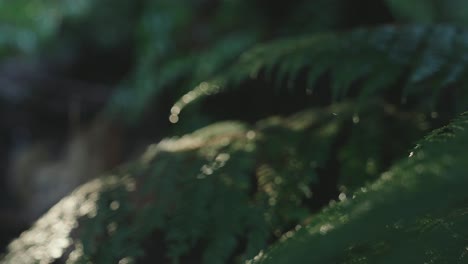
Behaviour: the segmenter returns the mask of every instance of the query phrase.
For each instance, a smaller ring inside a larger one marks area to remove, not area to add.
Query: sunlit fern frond
[[[181,57],[172,57],[164,59],[164,63],[157,63],[150,60],[143,53],[145,63],[134,72],[132,77],[128,80],[116,91],[107,107],[109,111],[123,114],[123,117],[130,122],[137,122],[146,108],[159,99],[162,93],[170,88],[176,89],[176,93],[182,93],[186,90],[180,87],[190,87],[211,76],[218,73],[234,60],[242,51],[251,46],[256,38],[255,34],[245,33],[232,33],[219,40],[204,51],[193,52]],[[154,64],[157,66],[148,66],[147,64]]]
[[[322,178],[332,176],[323,172],[336,152],[337,139],[346,131],[374,136],[374,132],[364,133],[361,127],[353,121],[353,103],[341,103],[322,109],[308,109],[288,117],[269,117],[252,126],[237,122],[223,122],[211,125],[179,138],[166,139],[157,144],[151,145],[141,158],[116,171],[113,176],[101,178],[80,188],[55,206],[28,231],[11,244],[8,253],[0,263],[34,262],[34,258],[55,259],[57,254],[70,259],[70,263],[80,263],[79,260],[89,260],[99,263],[111,263],[126,257],[140,259],[142,252],[150,254],[143,244],[148,239],[164,241],[167,250],[155,253],[156,257],[178,259],[199,250],[206,263],[226,262],[234,256],[243,259],[251,258],[269,242],[278,239],[282,234],[308,217],[312,210],[309,203],[318,195],[312,187],[321,183]],[[411,121],[389,116],[386,112],[387,107],[375,103],[359,116],[363,125],[385,117],[388,123],[398,123],[410,125]],[[380,160],[379,149],[383,148],[384,141],[375,140],[376,149],[362,150],[358,159],[346,153],[339,159],[344,163],[366,160],[370,157],[376,161]],[[360,140],[352,137],[340,144],[355,146]],[[365,174],[364,169],[354,167],[342,175],[350,173]],[[361,186],[366,177],[356,177],[352,183]],[[54,232],[53,225],[64,226],[63,232]],[[376,137],[386,137],[384,126]],[[400,140],[385,139],[393,145]],[[149,236],[158,233],[158,238]],[[243,245],[242,251],[235,251]],[[66,256],[71,251],[76,253]]]
[[[466,187],[468,180],[466,176],[468,158],[466,148],[468,141],[468,119],[465,114],[447,126],[433,132],[416,147],[409,157],[398,163],[387,172],[383,173],[380,179],[356,192],[353,196],[327,208],[312,218],[311,223],[295,233],[284,237],[283,241],[257,257],[252,263],[397,263],[401,262],[424,263],[466,263],[468,256],[466,251],[468,211]]]
[[[330,87],[334,100],[347,97],[352,84],[358,83],[357,97],[363,101],[374,95],[380,95],[388,89],[395,89],[396,84],[402,87],[400,93],[401,101],[406,101],[408,97],[420,98],[427,106],[434,107],[443,87],[456,86],[455,90],[457,102],[461,105],[467,102],[466,76],[468,59],[468,32],[449,25],[403,25],[397,26],[387,25],[374,28],[363,28],[341,33],[325,33],[291,39],[274,41],[254,48],[244,53],[238,61],[226,72],[202,83],[184,96],[174,105],[179,110],[199,99],[228,88],[239,89],[239,82],[249,79],[262,78],[273,81],[280,89],[291,89],[297,92],[312,91],[318,78],[328,73],[331,79]],[[306,85],[297,85],[295,81],[299,75],[306,75]]]

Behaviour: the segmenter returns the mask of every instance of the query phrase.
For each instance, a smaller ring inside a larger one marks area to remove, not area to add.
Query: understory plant
[[[468,195],[466,191],[468,166],[468,121],[466,113],[468,101],[468,30],[464,13],[468,8],[464,1],[401,1],[397,0],[352,2],[343,0],[282,2],[278,1],[137,1],[139,6],[132,9],[121,3],[121,12],[136,10],[135,32],[124,27],[122,34],[130,34],[136,51],[133,69],[117,88],[103,113],[131,127],[148,117],[163,116],[171,125],[164,140],[149,146],[140,158],[121,166],[108,174],[82,186],[62,200],[10,245],[1,263],[51,263],[56,260],[68,263],[455,263],[468,262]],[[70,18],[74,29],[80,20],[100,17],[86,11]],[[52,44],[56,39],[50,31],[47,40]],[[104,23],[95,32],[108,30]]]

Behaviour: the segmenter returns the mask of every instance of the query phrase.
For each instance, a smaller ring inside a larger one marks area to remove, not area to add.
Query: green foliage
[[[54,1],[23,1],[25,0],[14,1],[2,0],[0,3],[0,16],[2,24],[0,28],[2,32],[0,39],[0,55],[4,55],[14,53],[31,53],[35,52],[43,41],[55,33],[58,29],[60,21],[65,14],[75,14],[84,12],[88,4],[87,1],[64,1],[59,5]]]
[[[175,83],[179,83],[180,86],[193,87],[195,83],[199,82],[223,68],[226,64],[233,60],[238,54],[253,42],[254,36],[243,34],[233,34],[227,36],[211,47],[209,52],[196,52],[200,55],[186,54],[184,57],[171,59],[162,66],[157,75],[151,76],[150,72],[154,71],[153,67],[143,66],[136,71],[134,79],[128,81],[128,84],[117,91],[108,107],[108,111],[113,114],[125,112],[125,118],[130,122],[137,122],[148,105],[161,95],[163,91]],[[144,54],[143,56],[145,61],[155,55],[150,55]],[[143,62],[139,65],[151,64],[154,63],[154,59],[147,62]],[[129,84],[137,88],[128,89]]]
[[[362,28],[343,33],[325,33],[285,40],[279,40],[256,47],[244,53],[236,64],[209,83],[204,82],[187,94],[192,100],[181,99],[174,105],[181,110],[190,102],[218,92],[227,87],[239,88],[242,80],[263,77],[271,79],[281,88],[300,89],[296,92],[312,92],[318,79],[326,73],[331,75],[330,88],[335,99],[341,99],[347,96],[354,83],[359,83],[358,99],[363,102],[374,96],[381,96],[385,90],[395,89],[397,85],[404,88],[400,91],[401,101],[416,100],[427,109],[434,109],[442,88],[453,86],[462,87],[466,85],[465,75],[465,59],[468,48],[466,32],[449,25],[426,26],[418,25],[386,26],[369,29]],[[461,88],[456,90],[458,110],[466,105],[466,92]],[[306,86],[294,84],[300,74],[306,75]],[[427,94],[429,88],[432,96],[421,96]],[[306,68],[306,73],[300,71]]]
[[[111,1],[107,0],[94,1],[86,0],[73,1],[69,0],[60,1],[48,0],[21,0],[15,1],[1,0],[0,5],[0,19],[2,23],[0,27],[2,33],[0,37],[0,57],[14,54],[18,55],[39,56],[44,53],[51,54],[59,54],[63,52],[75,52],[80,44],[85,39],[94,45],[104,48],[111,48],[131,37],[134,25],[134,17],[137,12],[137,6],[134,1],[122,0]],[[113,8],[109,9],[110,4]]]
[[[85,185],[49,212],[45,219],[51,219],[58,214],[68,214],[65,219],[79,223],[79,228],[74,233],[73,252],[68,257],[72,263],[89,260],[100,263],[112,263],[124,258],[138,259],[147,257],[143,244],[151,234],[158,234],[151,238],[164,242],[167,251],[158,252],[160,258],[178,262],[182,257],[194,255],[194,248],[202,247],[200,260],[204,263],[238,262],[252,257],[266,246],[269,241],[275,240],[292,227],[306,220],[311,212],[309,203],[314,200],[314,193],[309,186],[318,183],[320,171],[331,158],[332,145],[337,141],[338,132],[346,127],[357,134],[362,129],[352,121],[352,104],[341,104],[325,110],[308,110],[286,118],[274,117],[260,121],[253,129],[241,123],[221,123],[212,125],[177,139],[167,139],[155,145],[150,146],[141,159],[118,170],[114,175],[98,181],[99,190]],[[34,258],[34,250],[45,245],[36,241],[24,240],[30,236],[52,236],[50,228],[35,227],[12,244],[5,263],[14,263],[19,252],[23,252],[22,257]],[[382,107],[375,103],[360,114],[362,121],[385,117],[389,118],[389,124],[411,125],[415,120],[413,116],[407,120],[390,111],[390,106]],[[348,181],[349,186],[360,185],[373,178],[369,176]],[[380,160],[379,148],[359,156]],[[51,247],[45,254],[53,258],[55,251],[63,252],[66,248]],[[352,163],[354,158],[345,153],[342,157],[343,163]],[[78,201],[88,199],[84,205],[67,205],[69,200]],[[350,147],[356,144],[356,138],[352,137],[344,144]],[[70,233],[64,232],[54,239],[69,239]],[[354,171],[364,175],[365,168],[354,168]],[[379,144],[396,144],[395,140]],[[76,206],[79,213],[70,214]],[[384,168],[376,166],[375,170],[380,171]]]
[[[314,195],[308,188],[311,182],[318,182],[315,168],[323,166],[333,137],[345,121],[350,121],[349,106],[332,107],[328,112],[306,111],[287,119],[273,118],[260,122],[253,131],[238,123],[223,123],[211,126],[179,139],[166,140],[149,148],[140,161],[121,169],[118,174],[84,186],[54,208],[43,219],[47,224],[38,224],[10,246],[11,253],[4,260],[14,263],[16,258],[34,258],[36,248],[47,247],[51,240],[38,241],[26,239],[30,237],[50,237],[58,241],[67,240],[70,233],[51,234],[50,226],[59,214],[73,222],[81,222],[77,234],[78,239],[74,242],[75,251],[70,256],[72,261],[89,260],[101,263],[110,263],[125,257],[137,258],[144,256],[141,246],[142,241],[157,229],[162,234],[160,238],[168,244],[168,257],[175,259],[190,252],[196,244],[206,243],[203,258],[205,263],[216,263],[229,257],[245,238],[248,244],[239,257],[244,258],[251,256],[264,247],[268,238],[283,234],[292,224],[302,222],[309,213],[302,201]],[[63,248],[49,247],[46,255],[53,258],[54,250],[62,252]],[[251,181],[251,174],[256,175],[256,184]],[[375,114],[375,107],[368,112]],[[439,138],[429,137],[432,142]],[[455,128],[466,123],[459,122]],[[80,219],[84,214],[90,218]],[[421,149],[427,149],[422,143]],[[89,187],[96,185],[99,189]]]
[[[222,123],[210,126],[178,139],[168,139],[149,147],[141,160],[122,169],[117,175],[98,180],[99,189],[84,186],[69,197],[73,202],[63,201],[48,213],[46,220],[64,212],[67,206],[72,207],[81,205],[68,205],[94,194],[95,200],[89,199],[86,213],[63,216],[81,222],[70,261],[91,261],[101,263],[112,263],[127,257],[133,258],[144,257],[141,246],[143,240],[156,231],[167,245],[167,252],[160,252],[162,256],[175,262],[182,256],[189,254],[198,245],[204,248],[201,254],[203,263],[218,263],[237,258],[239,260],[253,257],[268,241],[308,215],[308,211],[302,201],[310,196],[309,183],[318,180],[310,171],[315,168],[308,166],[313,160],[319,167],[323,160],[314,161],[314,157],[299,156],[296,150],[306,134],[298,133],[325,122],[324,128],[315,132],[314,136],[321,146],[321,151],[325,151],[337,128],[325,120],[335,116],[329,111],[316,113],[308,111],[286,120],[277,118],[263,121],[253,130],[240,123]],[[4,258],[9,263],[14,263],[19,258],[34,258],[34,251],[39,245],[30,244],[24,238],[32,236],[53,236],[50,229],[38,225],[10,246],[11,253]],[[285,137],[290,139],[287,145],[269,145],[265,142],[277,141]],[[54,259],[53,249],[63,252],[64,248],[51,248],[45,254]],[[65,233],[55,239],[68,239],[69,234]],[[277,166],[278,158],[286,165]],[[90,216],[79,220],[82,215]],[[16,252],[23,252],[20,257]],[[310,152],[307,147],[302,150]]]
[[[467,159],[466,146],[468,138],[468,120],[466,114],[447,126],[435,131],[418,144],[408,159],[402,160],[381,176],[379,180],[362,188],[349,199],[325,208],[321,213],[314,216],[311,224],[294,234],[288,234],[283,241],[264,254],[259,255],[252,263],[397,263],[402,262],[423,263],[465,263],[467,259],[466,242],[468,235],[467,225],[466,184]]]
[[[229,29],[229,33],[222,33],[222,29],[227,30],[228,24],[227,18],[205,10],[203,4],[193,0],[188,3],[175,3],[171,1],[154,1],[146,4],[137,29],[137,35],[135,41],[138,49],[137,64],[126,84],[121,87],[109,104],[108,111],[113,114],[123,114],[130,123],[137,122],[148,106],[155,102],[165,90],[176,89],[182,92],[221,70],[241,52],[251,45],[258,37],[254,29],[241,31]],[[219,9],[224,10],[230,8],[228,12],[231,16],[239,16],[236,10],[246,5],[235,1],[223,1]],[[220,29],[208,27],[206,23],[218,24]],[[239,17],[235,17],[233,21],[240,21]],[[198,20],[203,20],[198,23],[193,22]],[[189,46],[186,42],[194,44]]]
[[[146,2],[140,22],[137,27],[138,33],[135,41],[138,48],[137,65],[126,82],[115,95],[108,106],[108,110],[115,115],[123,115],[130,123],[137,122],[149,106],[160,103],[159,98],[168,90],[180,97],[193,87],[210,79],[214,76],[223,75],[227,72],[231,72],[230,67],[244,52],[260,41],[285,36],[324,31],[343,27],[351,22],[344,18],[347,11],[347,2],[342,0],[324,1],[304,1],[296,6],[284,7],[274,4],[224,0],[211,7],[209,1],[190,1],[186,3],[175,3],[171,1]],[[172,114],[177,115],[180,106],[190,101],[200,93],[213,94],[203,84],[201,88],[181,99]],[[284,23],[278,24],[277,15],[287,17]],[[186,117],[188,121],[194,117]]]
[[[259,87],[264,89],[261,97],[241,99],[256,101],[261,109],[265,94],[279,97],[284,91],[306,98],[307,106],[285,99],[280,102],[298,112],[288,117],[273,116],[249,123],[245,120],[218,122],[179,137],[167,139],[150,146],[142,158],[115,170],[112,176],[103,177],[83,186],[60,202],[29,230],[11,244],[3,263],[33,263],[61,258],[69,263],[165,262],[180,263],[240,263],[250,259],[252,263],[461,263],[466,261],[466,168],[468,139],[466,115],[427,136],[408,154],[414,143],[430,130],[446,123],[466,108],[468,102],[467,85],[468,32],[463,28],[465,4],[460,1],[432,1],[426,6],[420,1],[375,1],[390,10],[397,20],[385,25],[372,18],[352,19],[346,16],[350,6],[365,13],[365,6],[343,0],[323,1],[299,1],[295,4],[272,1],[141,1],[122,0],[115,3],[116,11],[102,11],[105,1],[97,1],[80,17],[67,17],[63,25],[99,46],[110,47],[125,39],[135,46],[135,66],[118,88],[106,109],[107,113],[129,123],[138,123],[140,117],[169,98],[181,98],[168,111],[177,131],[188,131],[210,124],[216,114],[203,112],[206,101],[197,100],[209,96],[216,101],[223,92],[232,94]],[[198,101],[197,108],[179,117],[185,106]],[[232,112],[245,113],[242,100]],[[64,232],[57,232],[53,227],[59,222]],[[372,17],[385,16],[379,8]],[[109,21],[89,30],[104,18]],[[413,24],[398,24],[406,20]]]

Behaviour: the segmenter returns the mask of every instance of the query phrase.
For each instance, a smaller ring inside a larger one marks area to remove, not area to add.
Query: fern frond
[[[322,174],[331,159],[335,159],[337,139],[345,132],[376,138],[375,149],[362,149],[359,156],[365,161],[371,157],[377,162],[387,157],[378,156],[385,144],[394,145],[402,139],[390,140],[385,126],[367,134],[353,118],[353,105],[348,103],[334,105],[324,110],[306,110],[286,118],[273,117],[260,121],[253,127],[237,122],[224,122],[211,125],[180,138],[167,139],[149,147],[141,159],[116,172],[116,176],[106,177],[84,186],[58,204],[31,229],[10,245],[9,253],[2,263],[16,263],[21,258],[35,259],[37,252],[46,252],[50,258],[54,258],[54,252],[65,252],[64,248],[47,247],[55,241],[63,241],[73,237],[74,241],[62,246],[74,248],[74,253],[67,257],[72,258],[76,254],[81,261],[86,259],[101,263],[111,263],[124,257],[143,258],[144,241],[152,234],[159,234],[154,240],[159,240],[167,244],[167,251],[155,253],[154,257],[178,259],[192,253],[194,249],[200,250],[204,263],[220,263],[232,258],[249,259],[266,246],[268,241],[275,240],[292,227],[305,220],[312,211],[309,204],[318,195],[312,187],[320,183],[321,177],[332,177],[326,173]],[[378,104],[373,104],[360,114],[360,121],[366,125],[385,118],[388,124],[398,124],[407,128],[416,122],[411,118],[406,121],[388,114],[386,108]],[[365,168],[353,166],[352,173],[366,175],[352,180],[346,179],[340,184],[358,186],[371,179],[371,175],[384,169],[376,163],[376,171],[366,174]],[[72,233],[70,228],[60,233],[51,233],[51,225],[57,225],[61,214],[67,222],[76,223],[80,226]],[[355,164],[356,154],[341,153],[339,160],[345,164]],[[351,147],[361,143],[359,137],[352,136],[342,145]],[[27,240],[31,237],[48,237],[45,241]],[[409,141],[415,140],[406,132]]]
[[[331,142],[336,131],[323,127],[310,136],[301,132],[326,122],[335,115],[329,111],[308,111],[289,119],[276,118],[264,121],[255,128],[251,128],[241,123],[226,122],[213,125],[178,139],[168,139],[149,147],[140,160],[123,169],[115,176],[106,177],[85,185],[63,200],[52,209],[28,231],[10,245],[8,254],[1,263],[33,263],[37,257],[43,260],[59,258],[70,245],[74,253],[67,255],[71,263],[88,260],[100,263],[112,263],[125,257],[142,258],[142,243],[152,233],[158,231],[162,235],[158,239],[168,244],[167,251],[156,253],[158,258],[176,260],[192,251],[196,245],[203,246],[203,263],[219,263],[228,260],[241,244],[245,244],[239,257],[245,259],[253,256],[266,245],[275,230],[285,230],[288,226],[307,215],[307,208],[303,207],[302,201],[309,195],[308,184],[316,179],[308,165],[313,156],[305,156],[295,151],[297,144],[321,144],[320,150],[325,151]],[[59,226],[59,219],[66,221],[66,227],[60,232],[54,232],[52,226]],[[293,140],[289,143],[275,145],[269,142],[277,141],[285,136]],[[71,241],[71,230],[77,223],[79,227],[74,233],[77,240]],[[284,165],[279,167],[274,164],[279,158]],[[46,238],[41,242],[38,237]],[[315,156],[319,156],[318,148]]]
[[[156,98],[166,87],[179,81],[188,75],[189,75],[196,63],[196,59],[190,55],[186,57],[173,59],[165,65],[165,67],[159,70],[157,75],[150,74],[151,69],[143,69],[136,71],[133,78],[122,83],[110,99],[105,110],[115,116],[119,115],[129,123],[134,123],[139,121],[139,119],[144,111]]]
[[[419,144],[408,159],[402,161],[381,176],[379,180],[355,193],[352,198],[328,207],[312,218],[311,223],[295,233],[285,236],[283,241],[257,257],[251,262],[256,263],[397,263],[403,262],[420,263],[426,262],[445,263],[465,263],[468,257],[466,253],[466,242],[468,238],[468,229],[466,223],[468,219],[467,195],[465,187],[468,183],[466,172],[468,168],[466,147],[468,143],[468,119],[465,114],[444,128],[435,131]]]
[[[158,99],[160,94],[169,88],[176,88],[178,95],[187,91],[178,87],[189,87],[213,75],[217,74],[235,59],[239,54],[253,43],[256,38],[255,34],[243,33],[233,33],[219,40],[204,51],[193,52],[181,57],[172,57],[164,59],[164,63],[156,63],[163,58],[148,60],[148,53],[142,54],[143,59],[148,62],[142,64],[139,68],[135,70],[134,76],[118,89],[107,106],[107,110],[115,115],[115,113],[123,114],[124,118],[129,122],[137,122],[146,108]],[[154,67],[148,67],[147,63],[159,65],[160,69],[155,71]],[[154,53],[151,57],[158,56]]]
[[[238,89],[241,81],[251,78],[259,78],[265,75],[268,80],[274,72],[274,82],[281,87],[290,87],[301,92],[307,89],[313,89],[317,79],[326,73],[330,73],[332,94],[335,99],[341,99],[348,95],[351,84],[359,82],[358,98],[363,102],[373,95],[381,94],[384,90],[394,88],[395,83],[404,87],[400,93],[403,102],[409,97],[414,97],[433,108],[441,88],[458,85],[457,92],[463,96],[458,103],[463,104],[466,96],[463,91],[468,53],[468,33],[449,25],[426,26],[420,25],[407,25],[405,26],[385,26],[369,29],[363,28],[343,33],[326,33],[286,40],[280,40],[254,48],[248,51],[225,73],[199,85],[186,95],[192,100],[178,100],[174,106],[181,110],[188,104],[206,96],[229,88]],[[292,85],[303,69],[306,69],[307,87]]]

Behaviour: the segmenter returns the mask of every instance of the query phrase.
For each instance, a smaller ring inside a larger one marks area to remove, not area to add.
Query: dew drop
[[[255,132],[251,130],[252,131],[248,131],[246,135],[247,139],[252,140],[256,137],[256,133]]]
[[[110,234],[114,233],[117,229],[118,225],[117,227],[117,223],[113,222],[111,223],[107,226],[107,230],[109,234]]]
[[[169,121],[174,124],[178,122],[179,120],[179,119],[178,115],[174,114],[171,114],[169,118]]]
[[[278,185],[282,183],[283,181],[284,180],[280,177],[275,177],[274,182],[274,183]]]
[[[320,232],[323,236],[324,235],[329,232],[329,231],[333,229],[333,226],[329,224],[324,224],[326,225],[322,225],[320,228]]]
[[[206,175],[210,175],[213,174],[213,170],[210,166],[206,165],[202,165],[204,166],[201,169],[202,173]]]
[[[347,197],[345,193],[340,193],[338,198],[339,198],[340,201],[343,201],[347,199]]]
[[[206,82],[202,82],[199,86],[200,90],[205,93],[207,92],[209,88],[209,84]]]
[[[110,209],[114,211],[118,209],[119,209],[120,205],[121,204],[117,201],[112,201],[110,205]]]
[[[230,154],[226,153],[220,153],[216,158],[215,160],[219,162],[225,162],[229,160],[230,158]]]
[[[136,190],[136,183],[133,181],[129,182],[126,185],[126,189],[128,192],[132,192]]]
[[[194,99],[195,96],[194,96],[193,92],[189,92],[189,93],[185,95],[182,97],[182,101],[186,104],[190,102]]]
[[[354,114],[352,120],[354,124],[355,124],[359,123],[360,119],[358,115],[356,114]]]
[[[171,114],[176,115],[178,115],[179,114],[181,110],[180,107],[176,106],[173,106],[171,109]]]
[[[132,263],[132,259],[128,257],[122,259],[117,263],[120,264],[128,264]]]

